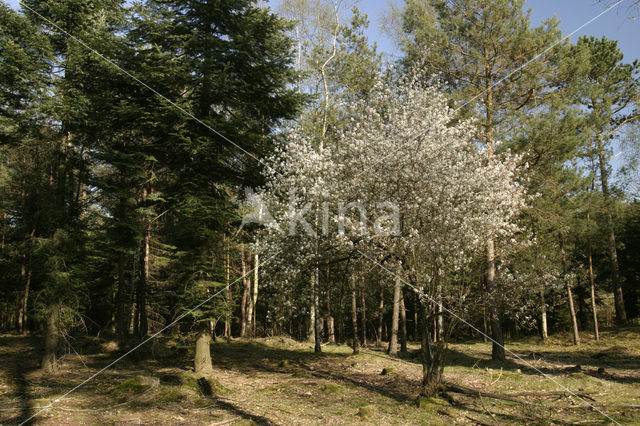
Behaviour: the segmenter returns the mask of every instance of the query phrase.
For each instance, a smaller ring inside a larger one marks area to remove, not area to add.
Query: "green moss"
[[[343,393],[345,390],[344,386],[337,384],[332,383],[328,383],[323,386],[323,393],[327,395]]]
[[[212,401],[208,399],[204,398],[200,398],[193,401],[193,408],[204,408],[211,407],[212,403]]]
[[[173,388],[171,389],[166,389],[159,392],[155,394],[154,399],[157,402],[162,403],[166,403],[179,402],[186,399],[186,395],[178,389]]]
[[[129,394],[140,394],[144,392],[151,387],[148,385],[141,384],[134,378],[130,378],[125,380],[121,383],[112,391],[115,396],[121,396]]]
[[[438,398],[421,396],[418,396],[414,401],[414,406],[431,411],[437,410],[438,408],[445,407],[451,405],[446,400]]]
[[[376,415],[377,413],[377,408],[373,405],[366,405],[359,408],[357,414],[361,419],[368,419]]]
[[[306,370],[302,369],[298,369],[293,373],[293,377],[300,378],[305,378],[309,377],[309,373]]]
[[[201,378],[192,373],[184,373],[181,377],[181,387],[190,391],[192,391],[200,395],[202,394],[202,390],[198,384],[198,379]],[[211,388],[212,393],[215,395],[219,395],[232,393],[231,389],[228,388],[223,385],[216,379],[212,377],[205,377]]]
[[[391,376],[396,374],[396,369],[392,367],[384,367],[380,374],[383,375],[387,375]]]
[[[199,387],[197,383],[197,380],[193,375],[185,374],[181,376],[181,386],[185,388],[199,393],[200,392]]]

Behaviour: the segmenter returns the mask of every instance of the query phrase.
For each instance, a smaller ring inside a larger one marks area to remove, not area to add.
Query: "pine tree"
[[[608,255],[611,271],[611,278],[616,310],[616,324],[620,326],[625,324],[627,320],[617,253],[612,190],[610,180],[611,174],[609,160],[611,156],[611,140],[629,123],[639,118],[638,112],[631,109],[640,98],[640,63],[636,60],[632,63],[624,63],[622,53],[617,46],[617,42],[605,38],[581,37],[572,51],[576,55],[585,55],[585,61],[579,77],[580,101],[586,110],[584,131],[591,140],[591,148],[587,154],[596,161],[598,167],[600,186],[604,203],[608,244]]]
[[[482,133],[482,141],[491,157],[499,154],[502,148],[501,141],[509,140],[507,133],[515,124],[514,112],[535,101],[547,88],[548,61],[554,52],[544,50],[557,42],[560,36],[556,21],[550,20],[536,28],[530,28],[529,14],[523,10],[524,0],[457,0],[452,2],[440,0],[412,0],[407,2],[403,15],[403,23],[407,36],[404,44],[407,64],[421,64],[431,73],[442,79],[446,89],[451,95],[451,99],[459,102],[460,115],[472,115],[478,118]],[[485,282],[488,298],[493,299],[490,305],[490,317],[493,340],[492,358],[496,360],[505,360],[504,343],[500,315],[495,298],[499,291],[496,287],[496,256],[495,237],[487,241]]]

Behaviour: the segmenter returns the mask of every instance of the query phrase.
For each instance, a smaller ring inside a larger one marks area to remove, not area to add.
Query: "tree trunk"
[[[367,346],[367,341],[366,318],[366,304],[364,284],[364,277],[362,276],[360,282],[359,289],[361,309],[360,313],[361,313],[361,332],[362,338],[361,340],[363,348]]]
[[[351,303],[352,319],[353,341],[353,353],[355,354],[359,353],[358,334],[358,329],[357,306],[356,281],[356,278],[354,275],[351,280],[352,281],[351,288]]]
[[[315,321],[316,323],[314,304],[313,298],[314,297],[312,293],[311,302],[309,309],[309,320],[307,329],[306,334],[306,339],[309,341],[315,341]],[[310,284],[313,289],[313,274],[311,274],[310,280]]]
[[[322,319],[319,312],[319,270],[317,266],[312,273],[312,289],[313,307],[312,305],[314,332],[314,352],[319,354],[322,350],[321,345],[321,321]]]
[[[437,338],[436,341],[444,341],[444,313],[443,304],[444,302],[442,292],[442,286],[440,283],[437,287],[438,297],[437,301],[438,301],[436,308],[437,314],[437,322],[436,320],[437,330],[436,334]]]
[[[226,284],[225,292],[225,296],[227,307],[227,311],[225,315],[225,328],[224,335],[228,342],[231,338],[231,306],[232,302],[230,282],[231,270],[230,249],[229,242],[227,238],[225,238],[225,286]]]
[[[194,365],[195,373],[200,376],[209,376],[212,372],[212,362],[210,348],[211,338],[211,334],[208,321],[201,321],[199,325],[199,329],[196,342]]]
[[[493,239],[488,241],[487,248],[486,284],[487,293],[488,291],[490,299],[489,311],[492,336],[492,359],[495,361],[505,361],[506,357],[505,358],[504,338],[500,319],[498,311],[495,281],[495,248]]]
[[[381,347],[382,345],[383,322],[384,310],[384,292],[383,281],[381,278],[379,281],[379,296],[378,323],[376,339],[376,347]]]
[[[259,276],[259,255],[255,252],[254,257],[253,286],[252,297],[251,301],[252,311],[251,336],[255,338],[256,330],[257,311],[257,307]]]
[[[243,289],[241,305],[240,307],[241,311],[241,329],[240,336],[244,338],[247,334],[247,324],[250,319],[249,307],[250,303],[249,301],[250,295],[250,281],[247,275],[247,268],[244,248],[244,244],[241,244],[241,269],[243,285]]]
[[[616,325],[621,326],[625,325],[627,321],[627,317],[625,308],[617,255],[616,240],[610,194],[608,183],[608,174],[606,157],[603,141],[599,138],[597,143],[601,181],[601,186],[605,203],[606,214],[607,218],[607,229],[609,236],[609,254],[612,276],[612,282],[614,289],[614,300],[616,316]]]
[[[421,386],[421,395],[428,397],[436,396],[442,392],[443,388],[443,381],[444,359],[446,348],[445,342],[441,341],[433,344],[429,331],[429,327],[427,315],[427,310],[423,303],[421,303],[422,332],[421,339],[421,358],[423,370],[423,378]]]
[[[2,215],[2,233],[0,241],[0,250],[4,250],[5,246],[5,242],[6,226],[7,213],[3,212]]]
[[[596,301],[595,283],[594,276],[593,264],[591,244],[590,237],[587,240],[588,255],[589,267],[590,291],[591,295],[591,306],[593,315],[594,331],[594,338],[596,341],[599,340],[599,329],[597,312]],[[589,220],[589,213],[587,216],[587,220]]]
[[[146,295],[149,277],[150,263],[150,250],[151,228],[151,222],[149,218],[145,218],[144,223],[144,236],[141,255],[140,276],[138,283],[136,298],[138,313],[138,335],[142,337],[147,335],[148,331],[148,324],[146,308]],[[143,202],[146,201],[146,190],[143,190]]]
[[[46,330],[44,352],[41,364],[41,369],[44,373],[48,374],[56,372],[58,368],[56,353],[59,338],[59,334],[57,325],[59,309],[57,305],[49,305],[47,309],[47,326]]]
[[[129,292],[127,300],[127,305],[125,310],[131,313],[130,316],[133,318],[134,332],[135,335],[139,335],[140,315],[138,307],[138,302],[134,303],[134,296],[136,293],[136,273],[137,275],[136,267],[137,259],[136,255],[137,251],[134,249],[132,256],[132,265],[130,279],[130,283]],[[143,270],[143,265],[142,259],[145,255],[142,252],[145,248],[141,247],[141,258],[140,265]]]
[[[329,266],[327,266],[326,275],[326,282],[327,286],[326,297],[326,309],[327,315],[325,320],[327,337],[327,344],[336,344],[335,331],[335,323],[331,308],[331,288],[330,271]]]
[[[400,351],[406,354],[407,350],[407,321],[405,303],[404,292],[401,288],[400,307],[400,321],[401,343],[401,347]]]
[[[117,335],[120,342],[124,341],[129,332],[128,326],[130,314],[126,309],[127,301],[127,291],[125,279],[125,253],[121,252],[119,256],[118,265],[118,285],[116,299],[116,315]]]
[[[398,353],[398,329],[400,305],[400,299],[402,288],[402,283],[399,276],[396,276],[394,287],[393,312],[392,317],[391,334],[387,353],[394,356]]]
[[[335,331],[334,318],[331,316],[327,316],[325,322],[326,322],[327,338],[327,343],[331,344],[335,344],[336,342],[335,335]]]
[[[572,293],[572,288],[571,284],[568,279],[566,283],[567,294],[569,305],[570,314],[572,322],[573,335],[573,339],[574,345],[580,345],[580,340],[577,320]]]
[[[545,298],[545,294],[544,285],[543,287],[542,285],[540,297],[541,295],[541,334],[543,339],[546,340],[548,337],[547,311]]]
[[[564,247],[564,241],[562,235],[560,235],[560,250],[562,265],[562,269],[565,276],[565,283],[567,294],[570,315],[572,323],[573,339],[574,345],[578,345],[580,342],[577,319],[576,314],[572,292],[571,283],[569,279],[567,279],[567,270],[565,254]]]
[[[21,277],[24,284],[24,288],[21,300],[20,301],[20,306],[17,318],[18,326],[18,330],[21,334],[25,332],[28,318],[27,316],[28,302],[30,292],[31,280],[31,255],[28,255],[29,260],[21,265]]]
[[[488,327],[486,311],[486,308],[484,307],[482,308],[483,324],[483,337],[482,335],[483,341],[485,344],[488,340],[487,337],[489,332]]]

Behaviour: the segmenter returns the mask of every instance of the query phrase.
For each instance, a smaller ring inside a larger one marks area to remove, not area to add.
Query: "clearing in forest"
[[[213,342],[214,375],[210,380],[212,394],[205,397],[193,374],[191,347],[167,337],[134,353],[34,419],[35,424],[316,424],[382,424],[607,424],[612,422],[595,411],[594,406],[621,424],[640,424],[640,329],[633,329],[605,332],[600,342],[587,341],[579,347],[567,346],[564,336],[553,337],[543,344],[535,339],[510,343],[508,347],[527,361],[528,365],[511,357],[502,365],[491,362],[489,344],[475,342],[450,345],[445,380],[462,388],[481,391],[483,396],[450,391],[444,399],[415,399],[422,375],[417,345],[410,345],[408,352],[395,359],[371,346],[355,356],[347,345],[323,346],[323,354],[314,354],[312,345],[281,337]],[[107,364],[118,355],[115,345],[93,339],[75,340],[71,354],[62,359],[60,372],[51,376],[42,376],[38,370],[38,355],[32,347],[37,340],[26,337],[3,335],[0,346],[0,424],[17,424],[26,419]],[[589,402],[592,407],[563,391],[558,385],[534,371],[532,365]]]

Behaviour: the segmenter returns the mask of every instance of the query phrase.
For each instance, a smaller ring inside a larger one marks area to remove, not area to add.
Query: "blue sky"
[[[633,0],[624,0],[619,7],[609,11],[575,34],[572,41],[583,35],[605,36],[610,39],[618,40],[619,45],[625,56],[625,61],[631,62],[633,59],[640,58],[640,20],[633,20],[629,13],[629,6]],[[532,26],[537,26],[543,21],[556,15],[560,22],[560,27],[564,35],[569,34],[605,10],[606,1],[590,0],[527,0],[525,8],[531,9],[531,18]],[[361,0],[358,4],[359,9],[368,14],[371,24],[368,34],[369,38],[376,41],[381,51],[391,54],[398,54],[393,43],[381,30],[380,22],[381,18],[389,8],[389,1],[395,4],[402,4],[401,0]]]
[[[624,0],[618,8],[610,11],[593,22],[577,33],[573,39],[585,34],[599,36],[603,35],[608,38],[618,40],[621,49],[625,55],[625,60],[630,62],[634,59],[640,58],[640,20],[630,19],[628,6],[635,0]],[[608,0],[526,0],[526,8],[531,8],[531,17],[532,25],[537,25],[546,19],[555,15],[560,19],[560,26],[564,34],[569,34],[604,10]],[[370,39],[376,41],[381,51],[393,55],[399,54],[393,43],[381,30],[380,20],[389,8],[389,1],[400,5],[402,0],[361,0],[358,4],[359,9],[368,14],[371,21],[371,26],[368,33]],[[10,5],[17,8],[18,0],[7,0]],[[272,0],[268,2],[272,4],[277,1]]]

